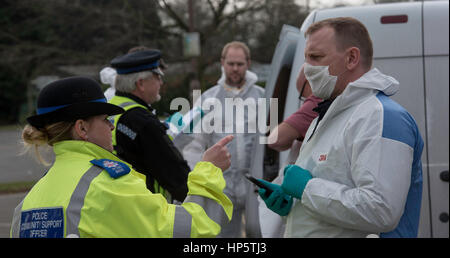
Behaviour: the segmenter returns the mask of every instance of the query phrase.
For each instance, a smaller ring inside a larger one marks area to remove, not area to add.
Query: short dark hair
[[[334,29],[337,47],[340,51],[350,47],[357,47],[360,51],[364,67],[368,69],[372,66],[373,52],[373,47],[371,39],[367,29],[361,22],[356,19],[349,17],[339,17],[335,18],[331,18],[319,21],[310,25],[310,26],[305,33],[305,37],[312,34],[320,29],[324,27],[330,27]]]

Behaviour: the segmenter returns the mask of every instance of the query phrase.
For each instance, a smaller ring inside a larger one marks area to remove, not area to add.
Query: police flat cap
[[[125,112],[121,107],[108,103],[99,84],[94,80],[86,77],[76,76],[58,80],[49,84],[43,88],[38,97],[37,102],[37,114],[27,118],[28,123],[34,127],[41,128],[53,123],[63,121],[74,121],[78,119],[82,119],[98,115],[115,115]]]
[[[126,74],[139,72],[149,70],[160,75],[164,75],[160,68],[161,51],[152,49],[154,50],[146,50],[129,53],[122,56],[119,56],[113,59],[110,63],[111,67],[115,68],[118,74]]]

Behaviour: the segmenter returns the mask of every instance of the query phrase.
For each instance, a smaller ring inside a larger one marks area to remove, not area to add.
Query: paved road
[[[27,181],[36,181],[44,174],[47,169],[45,166],[38,164],[33,155],[33,150],[30,154],[20,155],[22,150],[21,137],[21,132],[20,127],[16,129],[5,130],[5,129],[0,130],[0,183]],[[53,160],[53,154],[51,150],[47,150],[49,151],[42,152],[49,162]]]
[[[6,194],[0,195],[0,238],[9,238],[10,230],[11,223],[13,214],[15,208],[20,202],[24,197],[26,193],[17,193],[13,194]]]
[[[32,155],[28,154],[24,155],[20,155],[22,150],[21,139],[21,130],[19,127],[16,129],[0,129],[0,184],[13,182],[36,181],[44,174],[47,169],[45,166],[39,164]],[[9,237],[10,224],[11,222],[14,209],[23,198],[26,193],[17,193],[15,194],[0,194],[0,238]],[[53,161],[53,153],[49,151],[43,153],[48,161]]]

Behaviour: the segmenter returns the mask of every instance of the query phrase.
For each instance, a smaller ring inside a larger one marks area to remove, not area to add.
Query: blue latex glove
[[[258,180],[273,191],[268,196],[266,189],[262,188],[259,188],[258,192],[260,196],[264,201],[269,209],[273,211],[281,216],[285,216],[289,214],[293,203],[293,198],[285,193],[283,191],[280,185],[270,183],[264,180],[258,179]]]
[[[183,119],[183,115],[181,113],[177,112],[176,112],[165,120],[165,122],[169,124],[171,123],[180,131],[181,129],[184,125]]]
[[[287,165],[284,170],[284,178],[283,182],[281,186],[284,192],[298,199],[301,199],[302,195],[307,183],[312,177],[309,171],[302,168],[296,165]]]

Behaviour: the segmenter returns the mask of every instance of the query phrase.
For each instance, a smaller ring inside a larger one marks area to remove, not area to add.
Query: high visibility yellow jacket
[[[188,183],[189,191],[186,200],[180,205],[169,204],[161,194],[154,194],[147,189],[144,180],[133,175],[129,165],[108,151],[90,142],[78,141],[63,141],[54,144],[55,163],[43,178],[38,181],[15,210],[11,230],[11,237],[173,237],[213,237],[220,233],[221,228],[220,224],[228,222],[231,218],[233,206],[230,200],[223,192],[225,185],[221,170],[208,162],[199,162],[193,171],[189,173]],[[214,209],[210,208],[211,203],[217,204]],[[201,207],[208,204],[208,211]]]
[[[146,109],[144,106],[137,103],[126,98],[118,96],[114,96],[109,103],[114,104],[121,107],[126,111],[133,108],[138,107],[140,107]],[[110,122],[114,125],[114,129],[112,132],[112,145],[115,147],[117,144],[117,136],[116,138],[117,130],[117,124],[120,118],[121,114],[117,115],[116,115],[109,117]],[[163,188],[159,186],[159,185],[155,179],[155,183],[154,190],[155,188],[155,193],[160,193],[164,195],[165,192]],[[146,176],[144,174],[140,173],[135,173],[135,175],[141,178],[145,181],[146,180]],[[117,155],[117,151],[115,150],[112,152],[116,155]]]
[[[115,95],[109,102],[110,103],[121,107],[126,111],[138,107],[145,109],[146,111],[148,108],[126,97],[119,96]],[[117,144],[116,131],[117,133],[117,125],[120,118],[120,117],[123,113],[111,117],[110,120],[113,124],[115,128],[112,132],[112,136],[113,146],[116,146]],[[113,152],[116,153],[116,151]]]
[[[188,190],[187,183],[188,174],[191,170],[181,154],[171,141],[166,132],[167,128],[153,112],[152,108],[140,98],[132,94],[119,92],[108,102],[126,109],[124,113],[113,116],[109,118],[115,128],[112,132],[113,145],[117,155],[123,160],[132,165],[135,170],[142,174],[145,178],[148,189],[154,193],[162,193],[170,203],[174,199],[182,201],[186,198]]]

